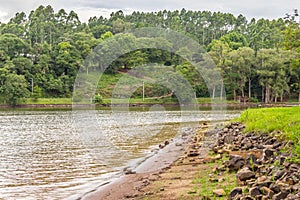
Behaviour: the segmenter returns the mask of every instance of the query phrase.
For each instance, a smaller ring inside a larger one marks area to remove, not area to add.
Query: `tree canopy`
[[[183,9],[174,11],[144,12],[136,11],[129,15],[125,15],[122,11],[112,13],[109,19],[99,16],[91,17],[87,23],[82,23],[74,11],[67,13],[63,8],[57,12],[50,6],[40,6],[27,16],[24,12],[18,13],[6,23],[0,23],[0,96],[4,97],[13,104],[18,103],[18,99],[29,97],[33,82],[39,97],[71,97],[77,72],[84,65],[87,74],[102,68],[107,59],[110,55],[97,55],[98,65],[88,65],[84,60],[89,56],[93,56],[92,51],[95,47],[105,49],[104,40],[113,40],[115,50],[119,49],[120,45],[129,49],[143,40],[145,47],[136,51],[122,54],[112,62],[105,73],[113,77],[117,74],[147,63],[156,63],[160,65],[172,66],[174,71],[185,76],[195,90],[198,97],[207,96],[209,89],[190,63],[176,54],[163,50],[151,48],[151,44],[155,42],[162,46],[173,48],[171,42],[159,37],[154,40],[147,38],[137,38],[129,33],[122,33],[134,28],[149,27],[160,27],[166,29],[171,29],[185,34],[192,38],[206,49],[224,78],[224,85],[226,90],[227,98],[245,100],[260,100],[266,103],[291,99],[300,98],[300,26],[292,15],[275,20],[263,19],[252,19],[248,21],[243,15],[235,16],[230,13],[203,11],[191,11]],[[180,49],[176,52],[192,57],[188,48]],[[99,94],[107,98],[106,93],[99,88]],[[111,53],[114,49],[107,49]],[[121,33],[122,37],[117,36]]]

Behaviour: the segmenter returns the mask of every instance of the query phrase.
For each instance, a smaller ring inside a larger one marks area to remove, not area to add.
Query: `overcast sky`
[[[0,0],[0,21],[5,22],[15,14],[15,13],[23,11],[28,14],[30,11],[35,9],[40,5],[50,5],[57,11],[62,8],[67,11],[74,10],[79,16],[81,21],[85,22],[92,16],[101,16],[109,17],[109,13],[119,10],[123,10],[124,14],[128,14],[135,10],[142,11],[157,11],[166,9],[169,10],[180,10],[184,8],[187,10],[205,10],[227,12],[233,13],[235,15],[244,14],[249,20],[254,17],[258,19],[262,17],[272,19],[276,19],[280,17],[284,17],[285,13],[292,13],[295,8],[300,10],[300,0],[274,0],[270,1],[264,0]]]

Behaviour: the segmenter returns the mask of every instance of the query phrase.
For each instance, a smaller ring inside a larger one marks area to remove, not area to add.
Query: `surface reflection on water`
[[[131,160],[144,156],[149,153],[152,148],[163,141],[172,138],[176,136],[179,125],[182,121],[180,111],[168,111],[161,113],[155,111],[151,112],[130,112],[130,116],[122,111],[118,114],[121,120],[117,121],[111,119],[111,111],[97,111],[96,115],[100,123],[99,127],[101,131],[95,137],[100,137],[100,133],[105,135],[116,148],[106,148],[105,141],[97,140],[91,142],[82,138],[82,135],[78,134],[72,124],[72,111],[0,111],[0,199],[73,199],[98,186],[106,179],[116,173]],[[205,111],[200,114],[190,113],[185,120],[193,122],[205,121],[216,117],[209,111]],[[96,159],[90,155],[88,150],[95,150],[102,153],[96,155]],[[237,114],[228,114],[226,117],[231,118]]]

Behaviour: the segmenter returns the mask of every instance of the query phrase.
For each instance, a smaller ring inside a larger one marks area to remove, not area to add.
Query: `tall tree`
[[[20,75],[13,74],[9,74],[6,78],[6,80],[4,86],[4,94],[6,98],[6,99],[10,105],[15,106],[19,103],[23,102],[24,100],[24,98],[26,98],[30,96],[30,93],[28,89],[27,90],[28,84],[24,76]]]

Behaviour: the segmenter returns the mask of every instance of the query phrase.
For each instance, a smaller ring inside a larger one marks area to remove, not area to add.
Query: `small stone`
[[[274,143],[272,148],[275,149],[280,148],[278,147],[282,146],[282,142],[278,142]]]
[[[262,165],[258,167],[258,170],[260,174],[267,174],[267,171],[266,166]]]
[[[235,171],[240,169],[245,165],[245,161],[241,156],[237,155],[230,155],[229,164],[228,162],[228,167],[230,171]]]
[[[188,153],[188,157],[194,157],[199,155],[200,154],[196,151],[191,151]]]
[[[181,178],[182,177],[179,176],[171,178],[171,180],[180,180]]]
[[[144,195],[147,196],[155,194],[152,192],[146,192]]]
[[[219,154],[224,154],[225,153],[224,149],[220,149],[215,152]]]
[[[274,175],[274,179],[277,180],[281,178],[285,173],[287,171],[283,170],[278,170],[280,171],[276,171]]]
[[[224,137],[224,143],[227,144],[231,144],[234,140],[235,139],[234,136],[230,135],[228,135]]]
[[[250,179],[245,181],[246,185],[248,185],[250,187],[254,185],[255,184],[255,180],[254,179]]]
[[[290,163],[285,161],[283,164],[284,167],[288,168],[290,165]]]
[[[292,164],[290,167],[290,171],[297,172],[300,168],[300,166],[297,164]]]
[[[249,196],[246,196],[239,199],[241,200],[253,200],[255,198],[252,198],[252,197],[248,195]]]
[[[164,188],[160,188],[160,191],[164,191],[165,189]]]
[[[260,188],[261,191],[266,197],[267,195],[270,200],[274,195],[274,192],[270,189],[267,187],[264,186]]]
[[[213,172],[226,171],[226,166],[224,165],[219,166],[221,167],[217,167],[213,169]]]
[[[255,197],[261,194],[261,193],[258,187],[254,187],[249,189],[249,194],[253,197]]]
[[[255,177],[255,173],[251,171],[246,167],[244,168],[243,168],[237,172],[236,177],[241,181],[245,181]]]
[[[134,198],[138,196],[138,194],[127,194],[123,196],[126,198]]]
[[[252,154],[247,155],[246,160],[248,165],[252,165],[257,163],[257,159],[255,155],[251,153]]]
[[[124,170],[124,174],[127,175],[132,174],[136,174],[136,172],[130,169],[126,168]]]
[[[291,177],[287,177],[286,179],[285,177],[284,183],[285,183],[289,185],[294,185],[295,183],[293,178]]]
[[[222,159],[222,155],[221,154],[217,154],[214,158],[217,160]]]
[[[288,200],[293,200],[298,199],[300,198],[296,198],[298,197],[294,194],[289,194],[287,197]]]
[[[226,192],[222,189],[215,189],[217,190],[213,190],[213,195],[214,193],[217,197],[221,197],[226,195]]]
[[[300,185],[293,185],[292,188],[293,191],[299,191],[300,193]]]
[[[241,194],[239,194],[235,196],[232,200],[239,200],[244,196]],[[229,197],[228,199],[230,199]]]
[[[262,177],[258,177],[257,182],[258,184],[262,183],[267,180],[267,177],[265,176],[260,176]]]
[[[218,182],[219,180],[215,178],[210,178],[209,181],[215,183],[213,182]]]
[[[282,181],[278,180],[277,179],[276,183],[280,188],[281,191],[284,187],[285,188],[289,187],[289,184],[286,183]]]
[[[281,190],[280,186],[278,184],[274,183],[272,184],[271,184],[269,188],[276,193],[279,193]]]
[[[238,195],[243,193],[242,188],[234,188],[230,193],[229,195],[229,199],[234,199],[234,197],[236,197]]]
[[[261,200],[269,200],[268,196],[262,196]]]
[[[174,145],[177,146],[182,146],[183,144],[178,142]]]
[[[265,149],[265,151],[264,152],[267,157],[269,157],[273,156],[276,151],[277,150],[271,149]]]
[[[256,184],[256,186],[261,187],[265,187],[263,186],[267,187],[271,187],[270,186],[273,182],[269,180],[266,180],[266,181],[259,183]]]
[[[284,192],[279,192],[279,193],[273,196],[272,200],[280,200],[285,199],[288,195],[288,193],[283,191]]]
[[[224,182],[225,181],[225,177],[224,179],[223,177],[219,179],[218,182]]]

